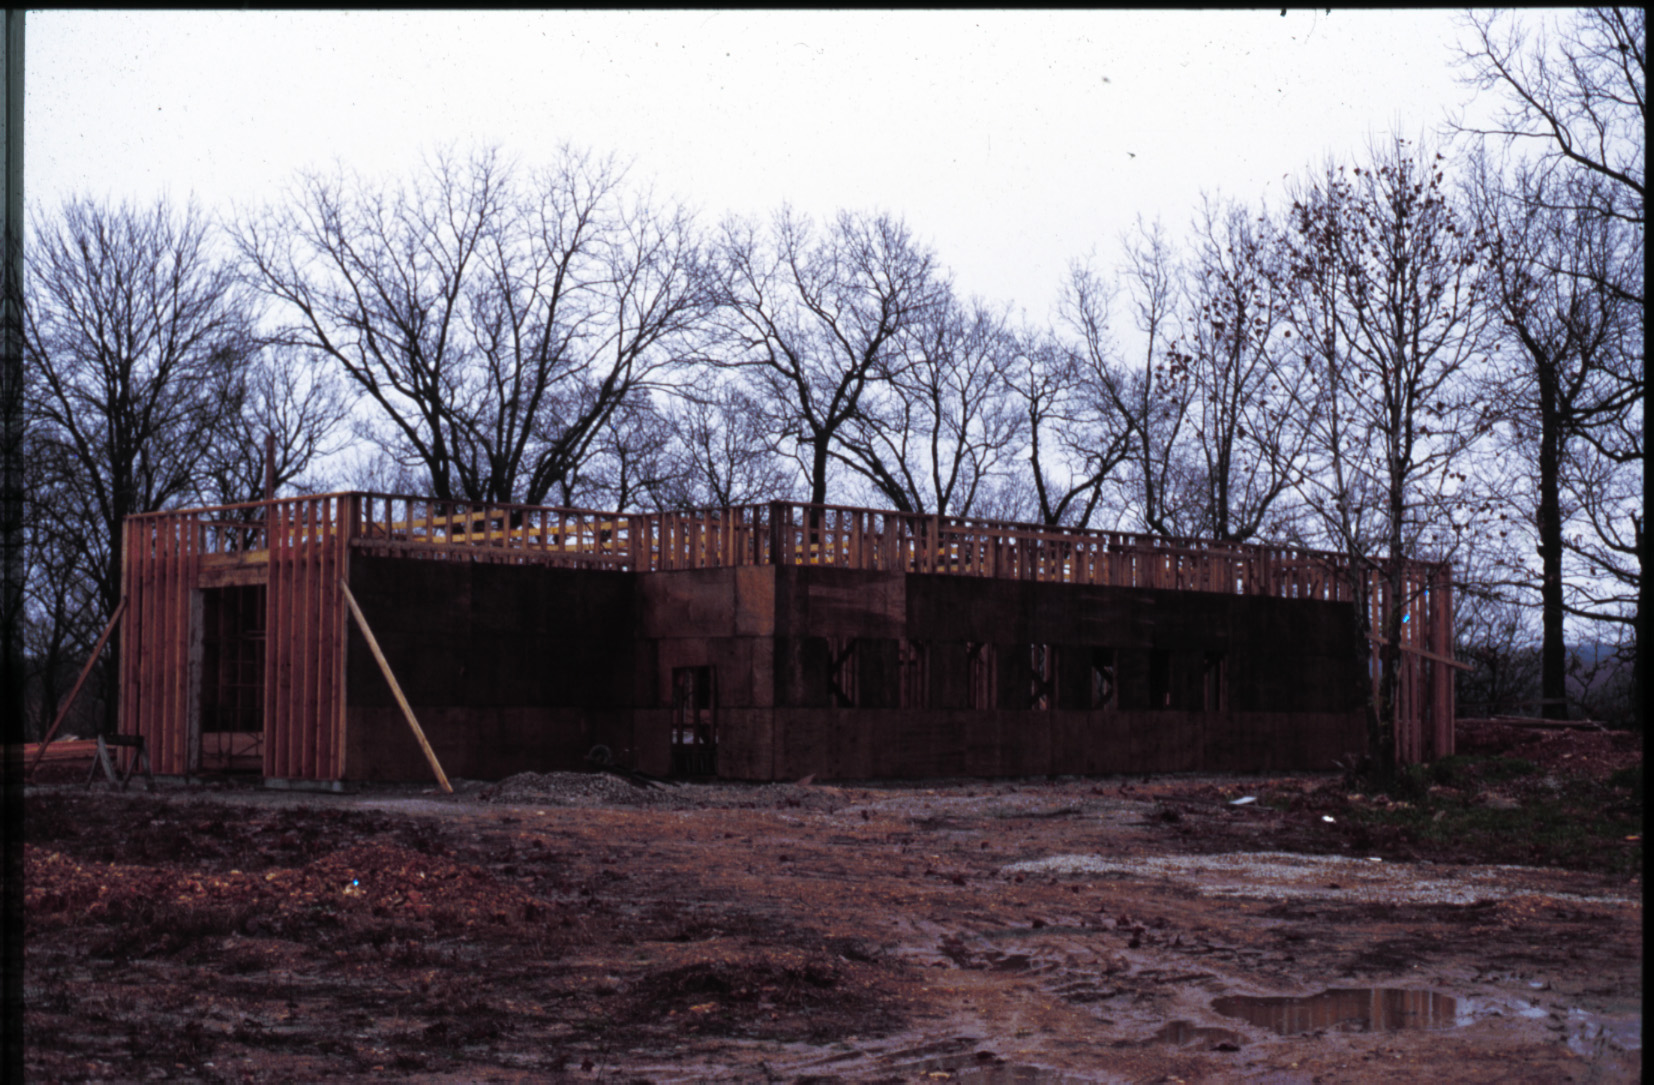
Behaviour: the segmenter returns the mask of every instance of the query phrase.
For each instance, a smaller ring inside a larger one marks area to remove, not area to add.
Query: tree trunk
[[[1368,744],[1365,776],[1378,777],[1379,752],[1383,739],[1381,717],[1378,709],[1377,692],[1371,673],[1371,603],[1368,576],[1359,555],[1351,548],[1347,553],[1347,570],[1353,606],[1355,669],[1355,701],[1365,709]]]
[[[1541,668],[1541,715],[1548,719],[1566,719],[1566,647],[1564,637],[1564,605],[1562,575],[1562,528],[1560,512],[1560,428],[1555,366],[1547,359],[1541,359],[1538,368],[1540,428],[1539,469],[1538,550],[1542,565],[1541,596],[1542,635]]]
[[[1393,462],[1388,501],[1389,526],[1383,580],[1385,596],[1381,600],[1380,676],[1378,701],[1379,735],[1375,767],[1378,780],[1387,784],[1395,778],[1399,713],[1399,668],[1402,646],[1402,617],[1405,605],[1404,592],[1405,549],[1403,527],[1406,506],[1404,482]],[[1392,423],[1392,432],[1401,433],[1402,427],[1398,420]]]
[[[1384,581],[1386,598],[1382,600],[1382,635],[1385,642],[1379,646],[1380,680],[1378,700],[1379,734],[1375,765],[1378,780],[1388,782],[1394,778],[1397,753],[1397,736],[1399,721],[1399,663],[1401,655],[1401,629],[1403,577],[1401,560],[1393,554],[1388,558]]]
[[[827,493],[826,478],[828,462],[828,437],[824,435],[815,438],[812,443],[812,459],[810,503],[818,505],[825,504]]]
[[[1637,592],[1637,610],[1632,623],[1633,650],[1632,663],[1633,700],[1632,707],[1632,722],[1640,730],[1645,729],[1645,711],[1647,684],[1647,659],[1641,649],[1644,638],[1647,611],[1646,604],[1646,591],[1648,582],[1646,572],[1647,543],[1646,538],[1646,520],[1639,519],[1636,523],[1639,578]]]

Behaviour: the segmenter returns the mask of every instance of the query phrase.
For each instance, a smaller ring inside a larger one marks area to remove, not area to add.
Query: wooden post
[[[1454,620],[1454,590],[1451,564],[1444,562],[1441,568],[1440,602],[1437,650],[1450,659],[1456,655],[1453,636]],[[1444,739],[1441,751],[1445,757],[1456,753],[1456,685],[1453,674],[1446,674],[1441,700],[1443,733]]]
[[[790,564],[786,551],[790,545],[790,531],[783,528],[783,518],[788,516],[789,506],[781,502],[769,502],[769,564],[774,565]]]
[[[424,734],[356,600],[345,582],[341,578],[339,585],[341,592],[365,639],[412,731],[444,792],[451,794],[453,790]]]
[[[45,749],[56,733],[77,698],[100,654],[126,609],[127,599],[124,595],[102,633],[69,695],[61,707],[51,727],[40,742],[34,759],[27,768],[26,778],[30,776],[44,755]]]

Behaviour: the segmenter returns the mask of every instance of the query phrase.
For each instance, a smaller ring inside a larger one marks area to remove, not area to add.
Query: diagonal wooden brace
[[[123,596],[90,655],[68,697],[61,707],[51,727],[38,745],[35,756],[26,771],[25,778],[30,777],[43,757],[47,746],[52,740],[78,696],[108,640],[125,611],[128,599]]]
[[[450,794],[454,791],[427,740],[356,600],[344,580],[340,578],[339,585],[343,596],[408,723],[443,791]]]

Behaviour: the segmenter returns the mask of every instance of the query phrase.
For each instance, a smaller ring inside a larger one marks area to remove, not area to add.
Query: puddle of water
[[[1211,1004],[1218,1014],[1239,1019],[1282,1035],[1294,1035],[1322,1029],[1347,1029],[1363,1031],[1392,1031],[1404,1029],[1443,1029],[1459,1024],[1456,998],[1434,992],[1392,988],[1338,988],[1307,996],[1223,996]]]
[[[1181,1046],[1197,1044],[1208,1047],[1224,1044],[1233,1045],[1236,1049],[1244,1043],[1244,1038],[1237,1033],[1226,1029],[1194,1025],[1180,1020],[1167,1023],[1147,1042],[1169,1044]]]
[[[1620,1012],[1593,1012],[1578,1008],[1545,1007],[1519,999],[1496,997],[1465,997],[1459,1001],[1457,1024],[1464,1026],[1488,1017],[1517,1017],[1533,1021],[1549,1019],[1553,1022],[1549,1027],[1559,1033],[1563,1043],[1577,1055],[1590,1059],[1600,1058],[1611,1052],[1631,1053],[1641,1051],[1642,1028],[1640,1014]]]
[[[1004,1062],[990,1052],[985,1052],[937,1057],[904,1063],[892,1068],[909,1073],[919,1073],[931,1080],[965,1082],[975,1085],[1084,1085],[1085,1079],[1073,1077],[1052,1068]]]
[[[1043,1067],[1012,1064],[1002,1064],[991,1066],[967,1067],[953,1072],[949,1080],[974,1083],[981,1085],[1078,1085],[1080,1080]]]
[[[1599,1058],[1616,1049],[1623,1052],[1641,1051],[1641,1019],[1626,1017],[1617,1018],[1597,1015],[1575,1008],[1569,1010],[1563,1026],[1566,1046],[1576,1054],[1588,1058]]]

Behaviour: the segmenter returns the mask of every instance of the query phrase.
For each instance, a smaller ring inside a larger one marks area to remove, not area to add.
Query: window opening
[[[967,670],[968,706],[974,709],[992,709],[997,707],[997,689],[994,646],[990,643],[966,642],[965,647]]]
[[[853,707],[857,704],[856,671],[856,638],[827,638],[829,670],[829,692],[833,707]]]
[[[1172,703],[1171,674],[1171,661],[1169,652],[1162,650],[1151,650],[1149,664],[1150,708],[1155,710],[1171,708]]]
[[[900,643],[898,660],[899,670],[899,708],[924,708],[929,706],[929,657],[930,647],[929,642],[903,639]]]
[[[1028,708],[1036,710],[1050,710],[1055,702],[1056,654],[1051,644],[1028,644],[1030,682],[1028,700]]]
[[[1204,657],[1203,672],[1203,707],[1207,712],[1227,711],[1226,669],[1226,660],[1223,652],[1207,652]]]
[[[1114,708],[1116,704],[1116,668],[1115,651],[1111,648],[1093,648],[1091,652],[1090,669],[1090,709]]]

